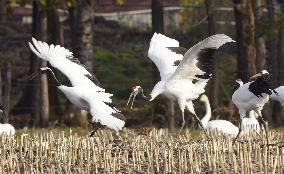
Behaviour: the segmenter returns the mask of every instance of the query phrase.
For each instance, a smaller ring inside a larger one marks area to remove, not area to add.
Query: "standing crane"
[[[230,37],[224,34],[218,34],[210,36],[192,47],[189,50],[179,46],[179,42],[177,40],[169,38],[161,34],[155,33],[151,40],[148,52],[148,56],[155,64],[160,72],[161,80],[154,87],[150,95],[146,96],[143,91],[142,87],[138,86],[132,88],[132,93],[130,94],[129,101],[133,96],[133,102],[136,95],[140,93],[145,100],[150,101],[154,100],[157,96],[161,94],[172,100],[177,100],[182,114],[182,119],[183,121],[179,133],[185,125],[184,112],[185,108],[194,115],[202,129],[205,131],[203,126],[196,114],[194,108],[192,101],[198,98],[200,94],[205,92],[204,88],[211,77],[213,68],[213,56],[216,50],[227,42],[234,42]]]
[[[250,112],[249,110],[249,117],[244,117],[242,120],[242,126],[241,124],[243,132],[248,132],[252,129],[258,133],[260,132],[260,126],[258,120],[256,119],[258,116],[255,111],[251,110]],[[236,78],[236,83],[240,84],[239,85],[239,87],[243,85],[244,84],[242,80],[238,78],[237,80]]]
[[[244,118],[246,117],[246,113],[252,110],[256,112],[258,119],[259,124],[264,126],[266,137],[267,143],[268,145],[268,141],[267,126],[262,116],[261,112],[265,104],[269,101],[269,97],[272,93],[273,91],[276,95],[278,93],[272,88],[270,84],[271,80],[271,76],[266,70],[262,70],[261,72],[251,77],[251,79],[256,78],[256,80],[246,83],[242,85],[233,93],[232,98],[233,103],[234,103],[239,110],[240,120],[239,131],[234,141],[234,144],[240,134],[242,130],[242,126],[241,126]]]
[[[87,71],[84,66],[79,63],[78,59],[74,58],[73,53],[63,47],[58,45],[54,46],[53,44],[49,45],[44,42],[38,41],[32,37],[32,43],[29,42],[29,46],[33,53],[34,53],[40,58],[50,63],[50,65],[57,69],[67,76],[73,86],[66,86],[61,84],[55,76],[52,70],[48,67],[39,68],[41,69],[28,78],[31,79],[41,74],[47,74],[51,79],[55,81],[57,88],[65,94],[65,95],[73,104],[81,109],[89,111],[91,112],[93,122],[100,122],[101,124],[106,126],[117,131],[121,130],[125,124],[125,118],[123,114],[121,114],[119,110],[115,108],[111,98],[112,94],[106,93],[104,89],[98,86],[93,82],[94,76]]]

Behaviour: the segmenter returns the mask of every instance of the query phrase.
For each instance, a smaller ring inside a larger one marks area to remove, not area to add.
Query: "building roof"
[[[124,0],[123,4],[119,5],[116,1],[118,0],[95,0],[95,5],[94,7],[95,13],[108,13],[125,12],[129,12],[133,11],[150,9],[152,0]],[[31,16],[32,14],[32,6],[30,5],[22,6],[16,5],[12,5],[11,10],[12,14],[17,15]],[[163,2],[163,6],[166,7],[178,7],[180,4],[176,1],[178,0],[162,0]],[[60,10],[60,15],[64,15],[64,10]]]
[[[95,13],[105,13],[122,12],[126,12],[133,11],[150,9],[152,0],[124,0],[123,4],[120,4],[122,5],[116,3],[116,0],[96,0],[95,7]],[[179,2],[178,4],[177,0],[162,0],[164,8],[165,7],[174,7],[179,6]]]

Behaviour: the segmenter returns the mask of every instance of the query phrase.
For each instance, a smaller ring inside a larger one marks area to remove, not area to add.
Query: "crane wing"
[[[103,125],[105,125],[108,127],[117,131],[121,130],[124,127],[126,118],[125,117],[124,115],[120,113],[120,111],[115,108],[110,101],[109,103],[108,100],[109,99],[103,99],[105,94],[102,94],[104,96],[99,96],[101,95],[99,92],[98,95],[95,97],[85,96],[87,97],[86,99],[88,102],[90,106],[90,112],[92,116],[92,121],[95,122],[99,122]]]
[[[172,51],[168,48],[166,47],[175,47],[181,48],[179,47],[179,43],[176,39],[172,39],[161,34],[154,33],[154,34],[150,42],[150,46],[148,52],[148,57],[154,62],[158,69],[162,80],[165,79],[169,77],[174,73],[179,62],[182,59],[183,55]]]
[[[104,89],[99,87],[97,81],[93,75],[87,71],[85,67],[81,64],[80,64],[78,59],[74,58],[73,53],[67,49],[58,45],[54,46],[53,44],[49,45],[47,43],[40,41],[35,40],[37,39],[32,38],[32,43],[28,43],[31,50],[34,53],[40,58],[44,60],[49,62],[52,66],[60,71],[67,76],[73,86],[82,85],[89,85],[93,86],[93,89],[97,91],[104,91]]]
[[[213,56],[216,50],[223,45],[228,42],[234,42],[230,37],[224,34],[217,34],[209,37],[200,42],[188,50],[184,55],[184,56],[176,70],[173,74],[171,78],[172,79],[186,79],[190,80],[197,79],[197,80],[202,79],[209,79],[211,76],[213,68]],[[169,48],[173,51],[178,48],[175,48],[175,49]]]

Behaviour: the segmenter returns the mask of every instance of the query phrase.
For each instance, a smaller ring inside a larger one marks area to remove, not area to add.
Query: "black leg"
[[[90,133],[90,137],[94,137],[96,132],[97,132],[98,128],[97,126],[94,126],[94,130]]]
[[[233,142],[233,146],[234,145],[242,130],[242,119],[240,120],[239,131],[236,137]]]
[[[266,140],[267,146],[269,144],[268,139],[268,133],[267,128],[268,130],[267,125],[262,116],[260,116],[259,115],[258,120],[260,126],[260,128],[262,124],[264,127],[265,132],[266,136]]]
[[[209,139],[209,138],[208,134],[205,129],[199,118],[198,118],[196,114],[194,114],[195,117],[198,121],[198,123],[205,133],[208,139]]]

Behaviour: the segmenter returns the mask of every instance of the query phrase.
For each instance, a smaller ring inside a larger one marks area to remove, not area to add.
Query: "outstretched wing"
[[[62,47],[58,45],[54,46],[53,44],[49,45],[47,43],[40,41],[35,40],[37,39],[32,38],[32,43],[29,42],[29,46],[33,53],[34,53],[40,58],[47,61],[55,68],[56,68],[64,74],[65,74],[70,81],[73,86],[84,85],[89,85],[93,86],[93,89],[97,91],[104,91],[104,89],[99,87],[99,86],[94,83],[94,76],[86,70],[86,68],[79,63],[78,59],[74,58],[73,53],[63,47]]]
[[[169,48],[176,47],[174,48],[179,47],[179,43],[176,39],[172,39],[161,34],[154,33],[154,34],[150,42],[150,46],[148,52],[148,57],[154,62],[158,69],[162,80],[167,78],[171,76],[175,71],[179,63],[183,56],[182,54],[176,53],[170,50]]]
[[[224,34],[217,34],[209,37],[200,42],[188,50],[184,55],[184,56],[176,70],[173,74],[171,78],[174,79],[186,79],[190,80],[197,79],[197,80],[202,79],[209,79],[211,76],[213,68],[213,56],[217,49],[223,45],[228,42],[234,42],[230,37]],[[172,49],[170,50],[174,51],[176,50]]]

